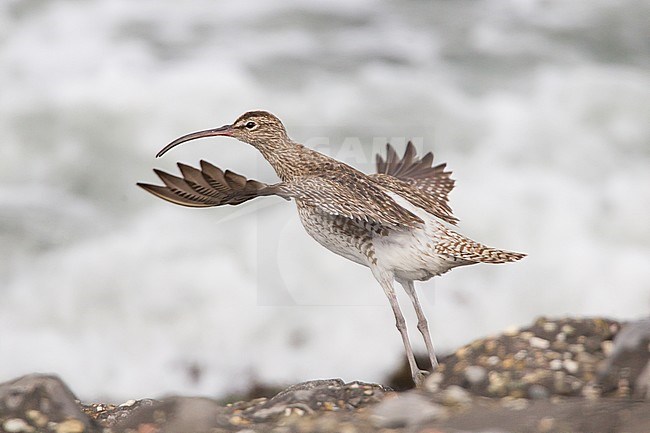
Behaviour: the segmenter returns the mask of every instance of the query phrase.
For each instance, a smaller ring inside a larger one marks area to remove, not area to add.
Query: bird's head
[[[288,139],[286,131],[283,124],[277,117],[270,113],[265,111],[250,111],[243,114],[231,124],[217,128],[200,131],[181,136],[164,147],[156,156],[159,157],[171,149],[185,142],[199,138],[215,136],[229,136],[250,144],[259,149],[284,142]]]

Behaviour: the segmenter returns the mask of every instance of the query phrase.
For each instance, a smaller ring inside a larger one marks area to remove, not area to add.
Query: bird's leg
[[[427,372],[419,369],[416,362],[415,357],[409,339],[405,319],[400,309],[397,297],[393,285],[393,276],[377,269],[373,269],[373,273],[376,278],[384,290],[392,308],[396,321],[396,326],[402,338],[406,353],[412,377],[416,387],[421,387],[426,376]]]
[[[438,365],[437,357],[436,357],[430,334],[427,320],[417,296],[413,281],[409,280],[399,280],[400,284],[402,285],[412,301],[418,320],[418,324],[417,326],[424,339],[432,367],[432,371],[434,371]]]

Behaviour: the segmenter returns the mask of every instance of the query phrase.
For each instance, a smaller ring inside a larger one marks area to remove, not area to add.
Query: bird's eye
[[[247,129],[251,130],[255,128],[257,126],[255,122],[251,121],[250,121],[246,123],[245,126]]]

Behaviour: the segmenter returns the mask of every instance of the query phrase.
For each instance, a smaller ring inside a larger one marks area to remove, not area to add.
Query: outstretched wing
[[[286,199],[289,198],[277,189],[277,185],[270,185],[254,180],[250,180],[229,170],[224,171],[208,162],[201,160],[201,170],[181,163],[177,163],[183,177],[178,177],[157,169],[153,170],[165,185],[153,185],[139,182],[137,185],[160,198],[176,204],[191,207],[210,207],[226,205],[236,205],[260,196],[278,195]]]
[[[448,202],[449,192],[453,189],[455,181],[451,177],[451,171],[445,171],[446,163],[442,163],[432,167],[434,157],[430,151],[421,158],[418,158],[413,142],[408,142],[404,155],[401,159],[391,145],[387,143],[387,155],[385,161],[380,154],[376,155],[377,173],[370,176],[381,186],[401,195],[417,206],[452,224],[456,224],[458,219],[454,217]]]
[[[387,143],[387,156],[385,161],[380,154],[376,154],[376,161],[377,173],[382,174],[386,174],[407,181],[418,188],[435,195],[444,202],[448,202],[448,194],[454,187],[455,181],[450,178],[452,171],[445,171],[446,163],[442,163],[432,167],[434,157],[431,152],[426,153],[422,158],[418,158],[415,147],[409,140],[403,157],[400,159],[393,147]]]
[[[169,202],[190,207],[210,207],[226,205],[236,205],[260,196],[276,195],[288,199],[293,198],[317,211],[331,215],[339,215],[357,221],[378,224],[391,229],[412,227],[422,223],[418,217],[400,206],[364,175],[352,172],[338,173],[324,173],[318,176],[299,177],[290,181],[271,185],[252,180],[228,170],[224,171],[205,161],[201,161],[201,170],[178,162],[182,177],[175,176],[159,170],[154,170],[165,185],[137,184],[143,189]]]

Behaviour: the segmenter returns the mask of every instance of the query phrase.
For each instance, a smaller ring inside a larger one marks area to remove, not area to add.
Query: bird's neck
[[[332,164],[336,161],[312,149],[306,147],[289,139],[280,142],[270,143],[267,142],[262,145],[254,145],[273,168],[278,176],[283,181],[288,181],[301,176],[305,176],[323,170],[327,164]]]

